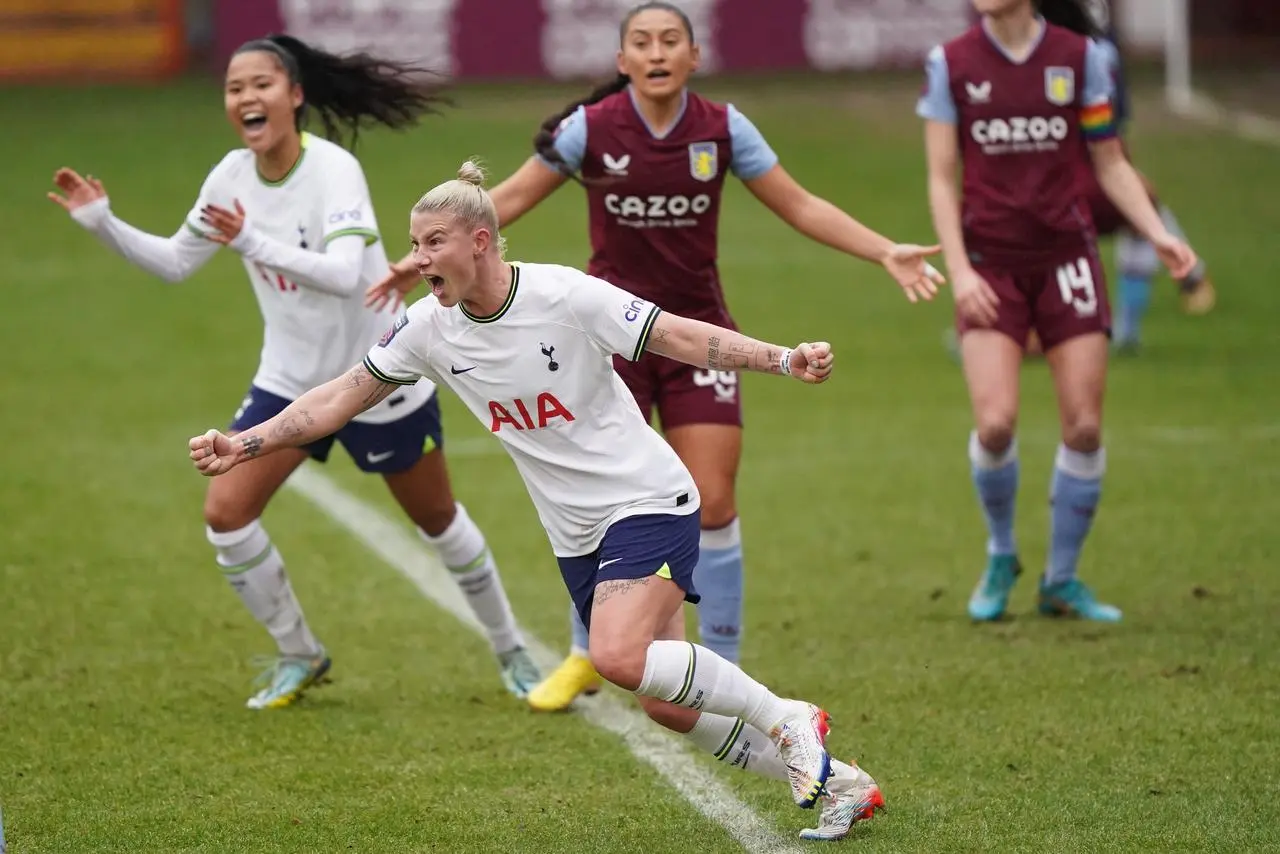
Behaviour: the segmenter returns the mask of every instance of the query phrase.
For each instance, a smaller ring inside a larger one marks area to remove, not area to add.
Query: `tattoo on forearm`
[[[713,369],[738,371],[749,370],[770,373],[781,373],[780,351],[776,348],[748,339],[738,343],[730,342],[727,351],[721,349],[721,340],[711,336],[708,340],[708,366]]]
[[[307,427],[314,425],[315,421],[308,410],[300,410],[299,412],[289,415],[283,419],[281,423],[272,429],[271,436],[280,438],[291,439],[303,434]]]
[[[639,579],[627,579],[609,580],[601,582],[595,588],[593,601],[595,606],[599,606],[610,598],[626,593],[635,588],[649,583],[655,576],[647,576]]]
[[[396,390],[397,386],[377,379],[362,365],[357,365],[350,370],[346,376],[347,381],[344,388],[355,388],[365,385],[373,386],[361,403],[366,408],[370,408],[380,402]]]
[[[254,458],[260,453],[263,443],[263,439],[256,435],[248,435],[250,436],[237,437],[237,441],[241,444],[244,449],[244,455],[249,458]]]
[[[358,387],[363,384],[373,381],[373,377],[363,365],[357,365],[349,370],[345,377],[347,381],[344,387],[349,389]]]
[[[669,330],[665,328],[654,328],[651,333],[651,343],[660,343],[665,342],[669,334]]]
[[[396,390],[397,386],[379,381],[376,386],[362,401],[365,407],[368,408],[373,406],[380,402]]]

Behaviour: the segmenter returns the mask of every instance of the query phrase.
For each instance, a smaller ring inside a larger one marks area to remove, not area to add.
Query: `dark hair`
[[[1092,9],[1088,7],[1086,0],[1038,0],[1037,5],[1039,12],[1049,23],[1062,27],[1089,38],[1097,38],[1105,35]]]
[[[557,113],[544,120],[533,139],[533,145],[536,152],[559,171],[581,184],[586,183],[561,157],[555,146],[555,135],[561,123],[581,107],[597,103],[607,97],[625,90],[631,81],[630,76],[619,72],[613,79],[597,87],[582,99],[573,102]],[[679,18],[690,43],[696,43],[692,24],[686,13],[676,5],[662,0],[649,0],[631,8],[621,21],[619,29],[619,43],[624,42],[628,28],[636,16],[643,12],[655,10],[669,12]]]
[[[354,148],[361,128],[374,124],[400,129],[415,125],[422,115],[438,112],[437,105],[451,103],[439,94],[439,86],[413,79],[432,74],[425,68],[378,58],[363,52],[337,56],[313,47],[292,36],[274,34],[242,44],[233,55],[251,52],[265,52],[274,55],[292,82],[303,88],[304,103],[295,111],[295,124],[300,131],[310,109],[318,115],[326,138]]]

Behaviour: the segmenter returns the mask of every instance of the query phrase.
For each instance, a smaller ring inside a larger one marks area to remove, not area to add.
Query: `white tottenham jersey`
[[[334,239],[355,234],[366,241],[359,289],[344,297],[294,284],[285,275],[245,258],[244,263],[265,324],[260,363],[252,384],[263,390],[293,400],[312,388],[336,378],[361,361],[395,319],[389,312],[376,312],[364,306],[364,291],[387,274],[389,264],[380,238],[364,173],[357,159],[342,147],[304,132],[302,154],[292,170],[278,182],[267,182],[259,176],[251,150],[232,150],[210,173],[186,222],[188,228],[202,237],[211,230],[201,221],[200,209],[212,203],[233,211],[238,199],[254,228],[278,240],[320,253]],[[365,423],[384,423],[404,417],[433,394],[433,385],[427,383],[404,391],[410,406],[383,402],[357,417]]]
[[[557,556],[570,557],[594,552],[611,523],[629,516],[658,513],[689,514],[701,505],[691,475],[665,440],[646,423],[630,391],[612,367],[613,353],[635,361],[642,353],[660,308],[604,281],[563,265],[515,264],[507,303],[492,317],[476,318],[459,306],[447,310],[431,295],[411,305],[365,359],[365,367],[381,381],[406,384],[425,376],[453,389],[475,416],[496,435],[516,463]]]

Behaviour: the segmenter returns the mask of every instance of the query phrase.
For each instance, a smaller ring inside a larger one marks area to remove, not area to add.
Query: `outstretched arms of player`
[[[230,437],[215,429],[189,440],[190,457],[199,471],[206,476],[221,475],[242,462],[290,447],[301,447],[335,432],[357,415],[380,402],[399,387],[374,377],[362,362],[340,377],[308,391],[271,419]]]
[[[946,282],[941,274],[925,260],[927,256],[938,252],[940,247],[895,243],[864,225],[830,202],[811,193],[803,187],[780,165],[775,165],[761,176],[744,181],[745,186],[769,209],[799,232],[818,242],[859,258],[881,264],[902,288],[910,301],[929,300],[937,293],[937,285]]]
[[[1152,202],[1147,185],[1126,156],[1120,140],[1115,137],[1090,144],[1089,148],[1098,182],[1108,197],[1144,237],[1150,241],[1176,281],[1186,277],[1196,265],[1197,259],[1192,249],[1169,232]]]
[[[516,172],[489,191],[497,211],[500,227],[507,227],[548,197],[569,180],[567,175],[546,165],[535,156],[528,159]]]
[[[654,319],[644,350],[696,367],[727,371],[748,371],[789,375],[807,383],[826,382],[832,370],[834,357],[828,342],[802,343],[791,349],[763,342],[713,324],[661,311]]]
[[[49,192],[48,198],[66,210],[75,221],[93,233],[101,242],[131,263],[172,283],[183,281],[201,267],[216,253],[218,246],[198,235],[185,226],[169,238],[147,233],[115,217],[111,210],[108,196],[102,182],[90,175],[87,179],[68,167],[55,172],[54,183],[61,192]]]

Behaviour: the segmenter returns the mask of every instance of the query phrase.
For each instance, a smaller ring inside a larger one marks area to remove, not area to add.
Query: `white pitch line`
[[[590,724],[620,736],[636,759],[650,765],[703,816],[722,826],[750,854],[802,854],[803,849],[782,837],[771,825],[738,798],[691,754],[685,742],[654,724],[634,707],[602,694],[575,704],[576,711]],[[424,596],[479,634],[482,629],[444,566],[406,528],[342,488],[310,463],[298,469],[286,483],[419,588]],[[525,632],[526,646],[540,667],[547,670],[559,663],[561,656]]]
[[[1224,130],[1246,140],[1272,145],[1280,145],[1280,121],[1254,112],[1229,109],[1212,98],[1194,92],[1186,98],[1185,103],[1173,103],[1168,106],[1177,115],[1206,125]]]

